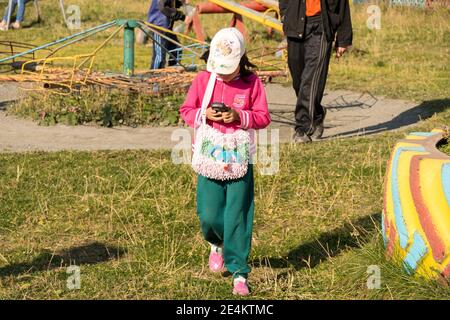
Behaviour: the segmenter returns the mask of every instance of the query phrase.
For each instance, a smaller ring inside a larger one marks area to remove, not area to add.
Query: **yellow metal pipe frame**
[[[207,42],[196,39],[188,36],[184,34],[180,33],[167,29],[166,28],[155,25],[148,22],[143,21],[142,23],[154,29],[168,33],[190,40],[197,43],[205,45],[209,45]]]
[[[242,6],[237,3],[232,3],[231,1],[217,0],[208,0],[211,2],[219,6],[253,20],[282,33],[282,23],[271,17],[267,18],[266,15],[252,10],[248,8]]]

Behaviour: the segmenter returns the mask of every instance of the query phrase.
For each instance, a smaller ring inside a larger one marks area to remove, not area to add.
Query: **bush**
[[[53,125],[59,123],[71,125],[94,123],[109,127],[119,125],[125,125],[134,127],[142,125],[154,125],[165,126],[178,124],[180,120],[179,107],[184,99],[184,95],[178,94],[173,96],[155,97],[134,93],[124,93],[123,91],[92,88],[67,96],[44,91],[34,92],[12,105],[8,112],[20,116],[34,119],[41,125]]]

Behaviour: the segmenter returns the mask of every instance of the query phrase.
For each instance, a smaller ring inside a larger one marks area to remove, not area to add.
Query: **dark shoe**
[[[231,277],[232,275],[232,273],[227,270],[226,270],[221,273],[222,277]]]
[[[293,141],[296,143],[308,143],[312,141],[311,137],[303,133],[296,132],[293,137]]]
[[[323,134],[324,130],[324,120],[327,112],[325,108],[324,109],[324,113],[321,118],[321,119],[316,122],[315,126],[315,130],[311,136],[311,137],[313,140],[317,140],[321,138]]]

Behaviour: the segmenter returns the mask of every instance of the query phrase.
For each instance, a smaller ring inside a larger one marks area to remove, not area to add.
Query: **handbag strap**
[[[209,104],[212,97],[213,92],[216,80],[216,73],[211,73],[203,98],[201,108],[202,123],[206,125],[206,110]]]

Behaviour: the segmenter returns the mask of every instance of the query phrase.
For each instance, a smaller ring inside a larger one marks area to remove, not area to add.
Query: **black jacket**
[[[166,16],[170,19],[175,21],[178,20],[184,20],[185,16],[183,12],[178,10],[176,10],[182,6],[182,2],[179,0],[158,0],[158,9]]]
[[[352,28],[350,12],[349,0],[320,0],[321,6],[321,14],[324,30],[329,41],[335,40],[335,47],[345,47],[352,44]],[[292,37],[302,39],[304,35],[304,31],[306,18],[306,4],[305,0],[279,0],[280,13],[282,18],[284,34],[288,37]]]

